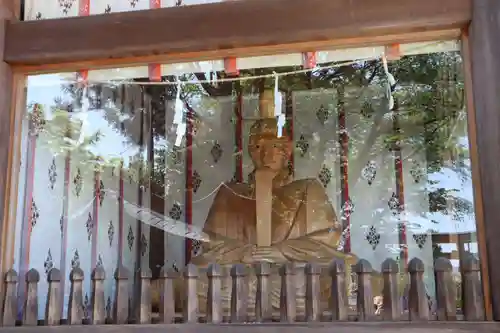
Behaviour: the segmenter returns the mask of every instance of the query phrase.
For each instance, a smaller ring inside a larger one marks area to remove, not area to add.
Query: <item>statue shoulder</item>
[[[222,183],[214,194],[213,201],[209,213],[207,220],[219,219],[224,215],[230,214],[235,211],[235,208],[240,207],[243,202],[247,200],[251,199],[251,188],[248,184],[234,183]]]
[[[251,195],[252,193],[252,189],[248,184],[244,183],[236,183],[230,182],[232,183],[222,183],[217,191],[217,195],[216,198],[220,197],[235,196],[240,196],[247,197]]]
[[[237,230],[242,230],[254,221],[255,212],[252,216],[252,210],[255,210],[255,205],[249,205],[250,197],[247,192],[249,187],[244,184],[222,184],[214,195],[212,204],[208,212],[203,229],[204,233],[205,232],[214,234],[210,239],[222,239],[221,237],[228,239],[243,240],[245,235]],[[227,225],[233,225],[229,229]]]
[[[304,190],[311,191],[318,191],[321,193],[325,193],[325,189],[321,183],[316,179],[312,178],[305,178],[303,179],[295,180],[286,186],[291,186],[295,188],[300,188]]]
[[[317,179],[311,178],[298,180],[295,186],[299,186],[301,191],[305,194],[305,201],[308,207],[310,207],[313,212],[315,217],[311,218],[314,220],[314,227],[309,230],[321,230],[323,229],[328,230],[338,222],[337,216],[326,190],[322,183],[320,183]]]

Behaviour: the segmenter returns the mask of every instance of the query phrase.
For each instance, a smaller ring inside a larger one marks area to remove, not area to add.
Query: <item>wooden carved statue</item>
[[[272,90],[261,94],[259,104],[260,119],[255,122],[250,130],[248,149],[255,168],[251,183],[228,183],[220,187],[208,215],[203,231],[210,236],[210,241],[202,243],[200,254],[191,259],[191,263],[203,268],[215,263],[225,266],[229,266],[236,263],[251,264],[264,261],[279,265],[287,261],[292,261],[298,264],[313,261],[326,266],[335,258],[344,259],[348,268],[358,260],[355,256],[338,250],[342,229],[335,212],[321,183],[314,179],[292,180],[289,174],[288,163],[292,149],[292,141],[285,135],[277,137],[278,128],[274,113],[274,98]],[[299,275],[296,279],[297,289],[297,309],[299,313],[303,311],[305,294],[304,277]],[[231,286],[229,277],[223,281],[223,306],[225,311],[229,311]],[[279,309],[280,282],[278,277],[272,281],[272,304],[275,309]],[[205,311],[207,286],[205,282],[201,281],[198,287],[200,310]],[[330,293],[330,279],[324,278],[321,283],[322,302],[325,307]],[[251,276],[249,283],[249,311],[253,312],[256,285],[255,278]],[[182,301],[182,282],[178,282],[178,301]]]

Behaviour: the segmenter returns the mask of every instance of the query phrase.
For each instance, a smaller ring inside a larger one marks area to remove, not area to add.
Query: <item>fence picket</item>
[[[418,258],[414,258],[410,260],[408,265],[408,269],[410,277],[409,300],[409,317],[411,321],[418,321],[429,320],[429,304],[423,278],[424,270],[424,263]]]
[[[2,326],[15,326],[16,322],[17,312],[17,297],[16,293],[17,291],[18,275],[16,271],[12,269],[6,272],[4,280],[5,284],[4,296],[3,301],[3,309]]]
[[[46,308],[45,317],[45,321],[46,325],[51,326],[60,325],[61,319],[61,302],[62,304],[60,289],[61,274],[60,270],[56,268],[52,268],[49,272],[47,278],[49,286],[48,287],[48,292]]]
[[[387,321],[391,321],[398,320],[401,316],[401,303],[399,298],[398,285],[398,278],[399,268],[397,263],[394,259],[390,258],[385,260],[382,264],[381,270],[383,275],[383,319]]]
[[[68,321],[70,325],[81,325],[84,317],[83,306],[83,288],[84,272],[78,267],[71,270],[70,277],[70,293],[68,309]]]
[[[175,298],[174,281],[179,278],[179,273],[172,268],[168,269],[165,265],[160,272],[160,277],[163,281],[162,286],[162,297],[160,303],[160,319],[162,323],[173,323],[175,320]]]
[[[357,263],[354,267],[358,277],[357,305],[358,320],[363,321],[367,321],[373,319],[375,314],[374,312],[372,290],[371,281],[371,277],[373,270],[371,264],[367,260],[361,259]]]
[[[114,276],[116,286],[115,299],[113,307],[113,319],[114,323],[119,324],[126,324],[129,319],[129,279],[130,275],[128,271],[124,266],[120,265],[115,271]]]
[[[162,269],[160,273],[161,298],[159,317],[161,323],[171,324],[176,322],[176,304],[179,300],[176,289],[182,282],[184,294],[181,303],[184,323],[199,323],[200,315],[204,323],[220,324],[228,318],[224,316],[223,295],[226,287],[230,288],[231,296],[229,322],[242,323],[252,319],[259,323],[273,321],[273,309],[271,300],[272,286],[280,282],[280,297],[279,322],[292,323],[296,321],[317,322],[329,316],[322,311],[328,310],[332,321],[348,321],[350,308],[348,303],[346,265],[343,260],[335,259],[327,267],[323,267],[313,262],[298,266],[291,262],[281,264],[276,272],[268,262],[255,263],[251,266],[254,275],[250,274],[248,265],[236,264],[228,271],[218,264],[211,264],[206,271],[208,282],[208,290],[198,290],[200,268],[191,264],[186,266],[182,275],[174,269]],[[378,320],[376,315],[381,314],[384,321],[402,321],[402,300],[398,263],[390,257],[382,263],[380,272],[383,280],[381,313],[376,313],[372,289],[373,269],[368,260],[360,259],[353,267],[358,283],[356,312],[358,321]],[[485,319],[479,261],[471,255],[465,259],[461,268],[463,309],[465,320],[478,321]],[[457,321],[457,301],[456,286],[450,259],[438,258],[434,263],[437,302],[436,313],[438,321]],[[408,265],[408,312],[410,321],[427,321],[431,318],[428,296],[424,281],[424,262],[418,258],[413,258]],[[130,275],[125,267],[121,266],[114,271],[115,288],[112,320],[113,324],[126,324],[131,321],[130,306]],[[45,326],[61,325],[62,313],[61,272],[56,268],[52,268],[47,275],[48,287],[47,301],[45,309]],[[68,325],[81,325],[84,321],[83,296],[84,272],[79,268],[74,268],[69,275],[70,289],[68,308]],[[22,316],[22,326],[38,326],[38,291],[40,275],[34,268],[25,275],[26,291]],[[97,325],[106,323],[104,290],[105,272],[103,266],[97,266],[91,274],[92,287],[90,324]],[[3,326],[15,326],[18,316],[17,293],[18,275],[13,269],[5,274],[2,315],[1,322]],[[151,324],[153,319],[151,269],[144,269],[138,272],[141,292],[138,312],[133,321],[139,324]],[[322,301],[323,268],[327,268],[331,284],[328,307]],[[199,292],[206,292],[206,313],[199,313]],[[305,287],[305,306],[298,308],[297,295],[303,291],[299,288]],[[249,302],[255,296],[255,317]],[[255,281],[255,295],[249,295],[250,286]],[[231,284],[226,286],[224,280],[230,278]],[[298,284],[302,279],[304,273],[305,285]]]
[[[479,261],[473,255],[469,255],[464,261],[462,269],[462,278],[463,310],[466,321],[479,321],[484,320],[485,315],[484,308],[484,302],[481,281]]]

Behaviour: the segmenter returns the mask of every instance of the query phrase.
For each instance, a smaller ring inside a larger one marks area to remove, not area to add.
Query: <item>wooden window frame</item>
[[[453,0],[427,1],[426,6],[422,5],[422,0],[307,0],[307,6],[304,0],[245,0],[190,6],[186,6],[81,17],[23,22],[7,22],[4,61],[25,73],[68,71],[90,68],[117,67],[150,63],[168,63],[193,60],[221,59],[230,56],[247,56],[321,50],[327,48],[340,48],[378,44],[458,38],[461,29],[471,20],[471,0]],[[351,15],[335,15],[346,12]]]
[[[486,143],[478,128],[500,128],[500,115],[487,114],[496,119],[494,124],[478,126],[477,121],[486,122],[484,109],[491,109],[495,100],[500,103],[500,97],[489,89],[486,96],[482,95],[476,82],[478,74],[471,64],[489,48],[477,37],[489,27],[500,34],[500,28],[479,22],[477,18],[500,6],[491,0],[243,0],[210,4],[81,17],[23,22],[18,20],[19,13],[0,16],[3,53],[0,87],[0,123],[7,123],[0,132],[0,161],[0,178],[7,180],[0,183],[0,213],[2,217],[0,249],[3,253],[0,264],[0,274],[12,265],[11,251],[6,248],[12,245],[14,222],[9,214],[14,204],[10,198],[16,183],[15,152],[20,149],[16,139],[19,134],[14,119],[24,108],[24,80],[27,75],[44,73],[142,65],[150,63],[168,63],[313,51],[328,49],[455,39],[462,39],[468,102],[469,131],[472,159],[476,217],[487,319],[500,319],[500,286],[494,287],[488,281],[500,278],[500,267],[495,267],[488,259],[488,253],[500,252],[500,244],[496,247],[486,243],[492,237],[500,236],[500,227],[493,227],[493,216],[500,214],[493,201],[483,201],[484,196],[500,196],[500,175],[493,178],[493,184],[486,183],[479,175],[494,169],[492,160],[478,155],[479,148],[492,153],[497,147]],[[19,0],[0,0],[0,14],[3,8],[19,8]],[[481,105],[482,116],[477,116],[477,102],[478,98],[487,98],[486,105]],[[493,55],[500,57],[500,48],[487,57],[491,63]],[[496,300],[497,308],[492,310],[492,299]]]

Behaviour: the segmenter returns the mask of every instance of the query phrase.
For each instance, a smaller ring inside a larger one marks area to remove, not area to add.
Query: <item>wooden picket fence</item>
[[[299,321],[313,322],[328,321],[399,321],[403,320],[418,321],[453,321],[457,319],[457,293],[450,260],[443,258],[436,259],[434,267],[436,280],[436,315],[431,315],[423,279],[424,265],[420,259],[414,258],[408,264],[409,281],[408,310],[405,315],[401,308],[399,268],[393,259],[385,259],[380,271],[383,281],[383,310],[379,316],[375,314],[371,283],[373,269],[368,261],[360,260],[352,269],[357,275],[358,288],[355,316],[350,316],[347,294],[346,267],[342,261],[333,261],[327,270],[331,281],[331,296],[328,310],[320,308],[320,281],[321,267],[313,263],[305,264],[306,289],[305,316],[297,317],[294,278],[294,263],[284,264],[278,271],[281,283],[281,306],[278,314],[273,313],[270,298],[270,280],[272,272],[269,265],[265,263],[254,266],[257,283],[254,313],[251,318],[247,310],[248,286],[246,279],[249,272],[247,266],[235,265],[229,270],[232,281],[230,314],[226,316],[223,312],[221,294],[222,268],[218,265],[212,265],[205,272],[208,282],[206,314],[200,314],[197,293],[197,280],[202,276],[197,266],[187,265],[181,277],[177,271],[162,270],[160,277],[163,281],[159,317],[154,321],[151,303],[151,270],[140,272],[140,295],[134,322],[138,324],[150,324],[155,321],[164,324],[179,323],[207,323],[282,322],[291,323]],[[44,322],[39,320],[38,291],[39,273],[32,268],[25,277],[27,295],[24,301],[22,321],[18,321],[18,300],[17,293],[18,275],[13,269],[6,273],[3,299],[2,326],[33,326],[80,325],[84,323],[83,300],[83,271],[79,268],[73,269],[69,277],[71,284],[67,320],[62,321],[61,272],[54,267],[48,274],[48,291]],[[131,324],[131,312],[129,308],[130,274],[122,266],[113,273],[116,285],[112,319],[106,315],[104,290],[105,270],[101,267],[96,267],[91,275],[92,283],[91,312],[88,324],[94,325],[111,324]],[[463,319],[467,321],[483,321],[485,316],[478,260],[471,256],[465,260],[461,270]],[[176,278],[183,278],[185,285],[185,299],[182,314],[176,314],[174,283]]]

